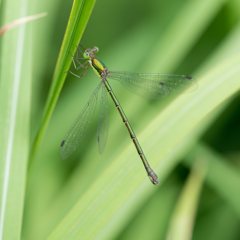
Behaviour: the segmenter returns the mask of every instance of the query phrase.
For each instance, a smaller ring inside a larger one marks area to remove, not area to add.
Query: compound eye
[[[99,48],[95,46],[94,45],[93,50],[96,54],[99,50]]]
[[[83,57],[87,59],[89,58],[89,53],[88,52],[84,52]]]

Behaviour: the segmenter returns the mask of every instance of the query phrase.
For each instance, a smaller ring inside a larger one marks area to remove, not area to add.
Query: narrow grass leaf
[[[240,177],[239,170],[230,164],[226,158],[213,150],[210,147],[203,143],[198,143],[194,149],[193,154],[202,156],[209,162],[208,166],[209,165],[206,177],[206,182],[225,200],[238,216],[240,220],[240,208],[239,204],[240,200],[240,196],[239,192],[240,186]],[[190,163],[190,158],[187,158],[185,162],[189,167]]]
[[[184,187],[176,205],[170,224],[167,234],[166,240],[191,240],[198,205],[201,191],[204,181],[205,174],[207,169],[207,161],[203,157],[198,155],[194,162],[191,172]]]
[[[71,51],[73,55],[76,51],[76,47],[79,43],[88,21],[95,3],[95,0],[75,0],[72,9],[68,24],[59,55],[54,74],[52,83],[47,100],[43,117],[42,122],[40,126],[39,131],[35,140],[30,161],[30,165],[33,158],[34,154],[37,149],[38,148],[48,124],[53,111],[60,93],[66,77],[66,72],[69,68],[72,62],[72,58],[69,53]]]

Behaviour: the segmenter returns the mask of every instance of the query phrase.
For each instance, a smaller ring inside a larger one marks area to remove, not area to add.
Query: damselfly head
[[[97,53],[99,50],[99,48],[95,46],[92,48],[88,49],[87,48],[83,54],[83,56],[85,59],[89,59],[94,58],[94,53]]]

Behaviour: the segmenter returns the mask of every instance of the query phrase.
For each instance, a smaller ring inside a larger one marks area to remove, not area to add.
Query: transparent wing
[[[195,79],[189,76],[184,75],[168,74],[149,74],[139,73],[123,72],[119,72],[109,71],[109,78],[118,81],[125,87],[129,90],[138,95],[145,98],[154,99],[162,98],[163,97],[170,93],[192,92],[197,89],[197,83]]]
[[[106,145],[108,133],[109,123],[109,116],[108,97],[108,93],[103,83],[102,86],[102,93],[101,100],[99,117],[98,121],[97,138],[99,152],[102,154]]]
[[[95,89],[88,102],[83,109],[66,135],[60,146],[60,155],[61,159],[64,159],[71,155],[74,150],[75,150],[82,140],[86,134],[86,133],[93,118],[97,103],[98,95],[99,90],[102,84],[102,82],[101,82],[96,89]]]

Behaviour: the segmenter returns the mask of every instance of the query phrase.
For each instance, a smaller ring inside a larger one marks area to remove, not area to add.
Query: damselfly
[[[70,71],[67,71],[77,77],[82,78],[90,66],[92,67],[96,74],[100,77],[101,81],[91,96],[89,100],[83,109],[66,135],[60,146],[60,157],[63,159],[67,158],[77,147],[85,136],[91,122],[93,118],[96,107],[97,106],[98,94],[101,88],[101,98],[100,109],[97,132],[97,139],[99,151],[101,154],[103,152],[106,144],[108,131],[109,121],[108,98],[107,94],[108,92],[115,105],[126,127],[133,142],[146,170],[148,176],[153,184],[156,185],[159,183],[157,176],[151,168],[144,154],[133,130],[121,106],[112,90],[112,89],[108,82],[107,78],[119,81],[126,88],[134,93],[146,98],[153,99],[161,98],[171,93],[178,93],[195,90],[197,87],[197,82],[192,77],[184,75],[168,74],[149,74],[139,73],[123,72],[109,71],[107,67],[94,55],[100,50],[96,46],[87,50],[83,46],[79,45],[80,47],[77,47],[77,56],[75,57],[70,53],[72,57],[74,66],[76,70],[85,69],[84,73],[80,76],[79,76]],[[86,60],[86,62],[82,64],[79,60]],[[80,52],[84,57],[79,57]],[[80,48],[81,47],[85,50],[82,52]]]

